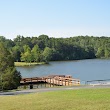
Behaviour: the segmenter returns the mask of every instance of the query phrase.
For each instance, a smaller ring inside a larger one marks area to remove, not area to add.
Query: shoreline
[[[16,67],[20,67],[29,66],[33,66],[40,65],[49,64],[49,62],[48,63],[46,62],[33,62],[29,63],[23,62],[14,62],[15,66]],[[87,59],[73,60],[65,60],[53,61],[49,61],[52,62],[60,62],[73,61],[77,61],[90,60],[101,60],[99,59],[104,60],[110,60],[110,58],[96,58],[92,59]]]
[[[30,63],[22,62],[14,62],[15,67],[19,67],[30,66],[43,65],[48,63],[45,62],[34,62]]]

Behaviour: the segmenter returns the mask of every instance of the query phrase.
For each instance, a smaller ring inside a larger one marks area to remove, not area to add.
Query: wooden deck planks
[[[20,82],[22,84],[27,84],[32,83],[30,84],[35,83],[42,82],[51,84],[55,85],[64,86],[80,85],[80,80],[78,79],[73,79],[72,76],[68,75],[48,75],[50,76],[42,77],[38,77],[26,78],[22,78]]]

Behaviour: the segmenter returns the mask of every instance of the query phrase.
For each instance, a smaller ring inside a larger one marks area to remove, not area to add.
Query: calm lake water
[[[93,80],[106,79],[110,79],[110,58],[109,60],[105,59],[94,59],[90,60],[86,60],[70,61],[62,61],[50,62],[49,64],[36,66],[24,67],[16,67],[19,72],[20,70],[22,77],[34,77],[45,76],[54,74],[71,75],[74,77],[72,78],[79,78],[82,82],[84,81]]]

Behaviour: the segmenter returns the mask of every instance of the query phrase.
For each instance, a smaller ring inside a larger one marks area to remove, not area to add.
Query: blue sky
[[[7,38],[12,39],[16,37],[17,35],[32,36],[38,36],[42,34],[45,34],[50,36],[51,37],[70,37],[80,35],[84,35],[103,36],[110,36],[110,0],[0,0],[0,35],[2,35],[6,37]]]

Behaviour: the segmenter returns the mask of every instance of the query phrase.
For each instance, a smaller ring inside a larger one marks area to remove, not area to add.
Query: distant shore
[[[14,63],[16,67],[25,66],[32,66],[39,65],[48,64],[45,62],[34,62],[30,63],[24,62],[16,62]]]

